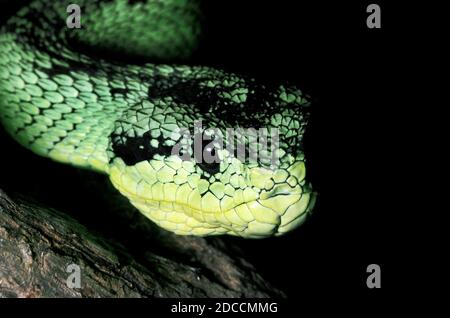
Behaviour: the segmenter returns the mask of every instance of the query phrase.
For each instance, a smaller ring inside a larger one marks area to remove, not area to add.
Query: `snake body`
[[[162,64],[158,62],[187,60],[196,46],[200,32],[200,7],[197,2],[185,0],[105,0],[76,0],[82,11],[80,29],[66,27],[67,7],[72,1],[52,1],[36,0],[17,12],[0,30],[0,120],[7,132],[21,144],[36,153],[62,163],[93,170],[109,175],[113,185],[142,213],[161,227],[179,234],[204,236],[222,234],[258,238],[286,233],[301,224],[312,209],[315,195],[305,177],[306,169],[302,140],[307,123],[309,100],[298,88],[287,85],[266,85],[251,78],[208,67]],[[261,150],[262,141],[242,132],[249,127],[279,133],[278,147],[274,151],[280,160],[274,165],[267,151],[255,160],[237,155],[224,147],[236,139],[238,147]],[[202,152],[218,159],[213,162],[202,162],[195,155],[193,138],[183,139],[182,127],[191,131],[199,120],[206,127],[214,127],[215,134],[202,130],[200,136],[226,135],[228,127],[241,132],[230,139],[226,139],[221,147],[212,142],[206,146],[204,141],[200,142]],[[153,63],[125,63],[119,59],[104,58],[99,52],[119,52],[130,59],[144,58]],[[182,141],[187,146],[184,153],[192,156],[183,157],[170,151]]]

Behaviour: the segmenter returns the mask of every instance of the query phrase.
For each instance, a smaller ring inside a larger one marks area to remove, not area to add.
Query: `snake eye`
[[[216,158],[216,154],[217,155],[215,147],[208,145],[204,148],[204,150],[203,151],[207,153],[211,158]]]
[[[151,137],[150,131],[139,137],[125,137],[121,135],[113,134],[111,135],[112,145],[112,149],[115,156],[121,158],[127,165],[131,166],[143,161],[152,159],[155,155],[170,156],[173,147],[164,144],[164,140],[161,136],[155,139]],[[156,141],[155,146],[152,145],[152,140]]]
[[[203,171],[207,172],[212,175],[217,174],[220,170],[220,159],[217,152],[219,145],[215,141],[215,136],[211,135],[208,139],[202,139],[202,149],[201,153],[195,152],[195,157],[197,163]]]

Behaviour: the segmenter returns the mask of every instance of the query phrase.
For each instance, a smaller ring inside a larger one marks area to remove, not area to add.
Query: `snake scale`
[[[293,86],[265,84],[247,76],[243,76],[209,67],[167,63],[187,60],[198,44],[201,26],[201,7],[198,2],[186,0],[76,0],[82,11],[80,28],[67,28],[67,7],[72,1],[52,1],[36,0],[20,9],[0,30],[0,120],[6,131],[22,145],[37,154],[59,162],[104,173],[109,176],[114,186],[144,215],[163,228],[178,234],[201,236],[227,234],[250,238],[258,238],[283,234],[301,225],[314,206],[315,194],[305,178],[306,168],[302,141],[308,117],[309,97]],[[265,138],[255,139],[254,135],[244,133],[248,127],[256,131],[277,132],[278,141],[265,141],[278,146],[271,152],[262,146]],[[118,52],[128,57],[129,63],[103,55],[97,52]],[[198,122],[215,130],[203,129],[186,138],[186,131],[191,132]],[[199,160],[195,140],[199,136],[200,154],[210,155],[214,160]],[[256,160],[247,154],[263,149]],[[226,137],[230,127],[238,132],[231,138]],[[249,149],[241,157],[234,149]],[[171,151],[178,145],[184,145],[178,154]],[[146,62],[132,63],[136,58],[145,58]],[[277,155],[276,165],[269,159]],[[226,148],[234,143],[236,148]]]

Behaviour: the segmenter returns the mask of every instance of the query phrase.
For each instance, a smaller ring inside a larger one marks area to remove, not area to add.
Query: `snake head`
[[[315,196],[305,178],[306,174],[305,158],[301,148],[301,143],[307,119],[307,109],[309,102],[297,88],[281,86],[270,89],[250,82],[231,85],[217,84],[210,79],[185,82],[183,89],[178,86],[171,86],[170,93],[153,92],[154,98],[137,104],[126,111],[121,120],[117,121],[115,129],[111,136],[110,157],[110,177],[115,187],[124,195],[146,216],[160,226],[177,234],[208,235],[227,234],[255,238],[284,234],[302,223],[313,207]],[[255,125],[248,129],[248,124]]]

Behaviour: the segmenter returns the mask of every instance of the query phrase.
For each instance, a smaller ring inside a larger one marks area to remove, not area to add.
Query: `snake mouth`
[[[313,207],[315,199],[315,194],[305,182],[303,175],[304,166],[300,164],[294,165],[290,171],[284,171],[280,175],[275,172],[271,172],[270,176],[264,176],[261,170],[252,170],[248,175],[248,183],[241,189],[235,189],[233,193],[220,192],[211,183],[206,190],[202,191],[201,186],[201,178],[194,186],[187,182],[162,182],[163,178],[168,178],[166,173],[158,175],[159,171],[164,171],[165,165],[155,173],[148,162],[142,162],[138,165],[128,166],[120,159],[111,167],[110,176],[113,184],[141,213],[161,227],[177,234],[202,236],[227,234],[249,238],[261,238],[281,235],[292,230],[302,224]],[[259,185],[259,190],[255,192],[255,185]],[[218,188],[225,187],[222,183]]]
[[[242,203],[228,210],[214,212],[194,209],[185,202],[167,201],[156,201],[131,194],[122,188],[118,188],[120,192],[129,198],[131,203],[142,213],[151,220],[163,228],[180,235],[193,235],[202,236],[227,234],[249,238],[262,238],[274,235],[278,236],[284,234],[301,225],[305,220],[314,205],[315,194],[310,192],[298,194],[285,194],[273,196],[269,200],[289,202],[285,209],[280,206],[269,208],[264,200],[258,200]],[[285,210],[280,214],[281,209]]]
[[[130,173],[129,169],[133,170],[133,167],[128,167],[126,171],[116,167],[111,172],[111,180],[113,184],[141,213],[161,227],[177,234],[202,236],[227,234],[249,238],[261,238],[281,235],[290,231],[303,223],[314,205],[315,195],[304,182],[297,184],[293,187],[286,182],[277,184],[269,191],[263,191],[256,197],[244,199],[225,197],[220,200],[220,205],[215,205],[216,199],[208,191],[205,196],[200,197],[198,190],[194,190],[186,184],[180,185],[173,183],[155,183],[153,187],[149,188],[145,180],[135,174]],[[178,195],[189,188],[190,194],[181,199]]]

